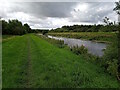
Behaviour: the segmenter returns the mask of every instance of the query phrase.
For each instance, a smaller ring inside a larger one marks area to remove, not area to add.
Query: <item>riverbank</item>
[[[68,32],[64,33],[54,33],[50,34],[50,33],[48,34],[58,37],[63,37],[61,36],[65,37],[69,37],[76,38],[82,37],[79,39],[85,39],[87,40],[101,42],[108,43],[106,49],[102,49],[104,50],[104,54],[100,60],[98,61],[100,62],[99,65],[100,63],[102,68],[103,66],[107,72],[112,75],[117,76],[118,62],[119,62],[118,59],[119,55],[118,48],[118,38],[117,33],[113,32],[78,32],[80,33],[74,32]],[[97,49],[101,48],[99,47],[98,46],[96,50],[98,51]],[[99,60],[95,60],[93,61],[97,61]],[[87,57],[86,55],[85,57]]]
[[[72,47],[78,47],[76,46],[81,47],[83,45],[84,47],[85,45],[85,47],[88,51],[90,54],[100,57],[102,57],[104,54],[103,50],[105,50],[107,46],[107,44],[98,42],[94,42],[89,40],[85,40],[72,38],[60,37],[52,36],[48,35],[48,38],[59,40],[61,40],[65,42],[63,43],[71,48]]]
[[[68,32],[54,33],[51,32],[47,34],[49,35],[62,37],[73,38],[86,40],[90,40],[95,42],[108,43],[112,43],[115,39],[116,41],[117,36],[116,33],[112,32]]]
[[[25,88],[23,87],[30,88],[57,88],[84,88],[116,88],[120,86],[118,82],[115,77],[108,75],[110,74],[105,73],[103,69],[99,66],[92,63],[86,60],[83,56],[79,55],[77,55],[68,50],[64,48],[60,48],[39,37],[32,34],[28,34],[21,37],[22,36],[17,36],[14,38],[8,40],[4,43],[2,48],[3,50],[3,76],[3,80],[2,85],[3,83],[3,88]]]

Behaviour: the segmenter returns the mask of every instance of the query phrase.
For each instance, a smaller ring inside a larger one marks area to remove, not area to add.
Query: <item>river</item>
[[[84,45],[88,50],[88,52],[92,54],[100,57],[104,55],[104,53],[103,49],[106,49],[107,45],[108,44],[103,43],[95,42],[87,40],[76,39],[72,38],[58,37],[48,35],[48,38],[52,38],[58,40],[63,40],[65,45],[66,44],[70,47],[79,45],[78,46]]]

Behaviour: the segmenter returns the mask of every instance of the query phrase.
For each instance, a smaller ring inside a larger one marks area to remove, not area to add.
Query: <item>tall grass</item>
[[[47,35],[40,35],[34,34],[41,38],[47,41],[52,44],[56,45],[57,47],[61,48],[65,47],[64,42],[63,40],[59,40],[48,38]]]
[[[117,37],[115,33],[113,32],[76,32],[78,33],[74,32],[65,32],[61,33],[48,33],[49,35],[58,36],[66,37],[71,38],[83,39],[96,41],[99,42],[104,42],[109,43],[113,41],[111,40],[116,40]]]
[[[73,47],[72,46],[71,51],[78,55],[81,54],[86,58],[86,60],[92,61],[94,63],[99,65],[106,70],[104,71],[110,74],[110,75],[117,76],[118,62],[118,55],[119,57],[118,48],[118,41],[117,34],[112,32],[88,32],[72,33],[74,32],[70,33],[71,32],[67,33],[69,32],[65,33],[49,33],[50,35],[57,36],[69,37],[76,38],[81,38],[89,40],[95,40],[109,43],[107,49],[103,51],[105,52],[103,57],[102,58],[92,55],[88,53],[87,54],[87,50],[84,46],[78,47],[79,46]]]
[[[88,53],[88,49],[86,48],[84,48],[86,47],[82,45],[81,47],[76,46],[70,47],[70,50],[76,54],[78,55],[81,54],[87,54]]]

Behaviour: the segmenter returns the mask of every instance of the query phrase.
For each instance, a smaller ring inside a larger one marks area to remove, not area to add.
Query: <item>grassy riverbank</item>
[[[86,60],[83,56],[79,55],[77,55],[68,50],[64,48],[58,48],[58,47],[39,37],[32,34],[28,34],[28,35],[21,36],[17,36],[8,40],[4,42],[3,43],[3,48],[2,46],[3,52],[2,51],[3,63],[3,88],[13,88],[22,87],[20,88],[27,87],[31,87],[35,88],[44,87],[78,87],[82,88],[84,87],[103,88],[109,88],[113,87],[115,88],[120,86],[115,77],[113,77],[108,74],[104,72],[102,68]]]
[[[70,38],[74,38],[81,39],[90,40],[98,42],[102,42],[109,43],[114,42],[112,41],[116,40],[116,33],[114,32],[63,32],[61,33],[48,33],[49,35],[58,36],[66,37]]]

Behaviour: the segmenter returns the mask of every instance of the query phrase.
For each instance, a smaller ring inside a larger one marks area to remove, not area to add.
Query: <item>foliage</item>
[[[119,12],[120,8],[120,0],[119,2],[115,2],[116,6],[113,10],[116,11],[120,16],[120,10]]]
[[[43,30],[42,33],[44,35],[49,32],[47,30]]]
[[[113,25],[116,23],[114,22],[114,24],[113,23],[113,22],[110,21],[108,17],[106,17],[103,19],[106,24],[109,25]]]
[[[30,26],[26,23],[25,25],[24,23],[24,28],[26,32],[26,33],[30,33],[31,31],[31,30]]]
[[[75,46],[71,47],[71,51],[78,55],[80,54],[84,54],[88,53],[87,47],[86,49],[85,46],[81,45],[83,46],[77,47],[79,46]]]
[[[31,31],[31,29],[28,24],[21,25],[23,24],[19,21],[17,20],[10,20],[7,22],[4,20],[2,20],[2,34],[5,35],[22,35],[28,33],[32,32]]]
[[[50,30],[49,32],[114,32],[119,30],[117,28],[119,27],[115,25],[113,25],[110,21],[108,25],[78,25],[68,26],[64,26],[60,28]],[[105,20],[108,24],[108,20],[107,22],[105,18]]]
[[[117,2],[116,3],[116,7],[112,10],[116,11],[120,18],[120,0]],[[120,54],[118,57],[118,70],[117,68],[118,74],[117,75],[119,82],[120,80]],[[117,29],[119,30],[118,33],[119,31],[118,36],[118,52],[120,52],[120,28]],[[119,27],[120,25],[120,21],[118,21]]]
[[[108,45],[107,49],[106,49],[103,57],[102,58],[102,65],[108,72],[109,73],[115,76],[117,75],[116,71],[117,73],[118,64],[117,66],[118,62],[119,61],[117,61],[119,56],[118,47],[118,37],[115,41],[114,39],[110,45]]]
[[[118,62],[118,60],[114,59],[113,58],[112,62],[108,62],[110,61],[106,62],[108,63],[108,66],[107,71],[111,74],[115,76],[117,75]]]

